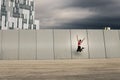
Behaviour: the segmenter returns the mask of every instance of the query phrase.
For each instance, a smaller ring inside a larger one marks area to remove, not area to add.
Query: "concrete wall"
[[[37,56],[35,55],[37,54],[36,47],[37,49],[36,44],[36,31],[32,30],[28,31],[30,30],[21,30],[19,34],[19,59],[26,60],[35,60]]]
[[[46,29],[37,31],[37,59],[39,60],[44,59],[48,60],[49,59],[54,59],[53,45],[53,30],[44,30]]]
[[[119,31],[114,31],[110,30],[112,31],[104,31],[105,38],[105,42],[106,48],[107,58],[116,58],[120,57],[120,44]]]
[[[42,30],[20,30],[16,31],[12,30],[4,31],[0,31],[0,59],[5,60],[44,60],[63,59],[85,59],[90,58],[88,59],[103,58],[120,58],[120,30],[113,30],[109,31],[99,30],[79,30],[75,29],[71,30],[66,29],[64,30],[52,30],[44,29]],[[76,52],[77,48],[77,42],[76,35],[78,35],[79,39],[81,39],[85,38],[85,40],[82,44],[81,46],[85,48],[80,54],[80,52]]]
[[[18,59],[18,31],[9,30],[5,31],[7,30],[3,31],[2,32],[2,55],[3,53],[2,57],[3,55],[2,59],[7,60],[14,60]]]
[[[89,48],[90,58],[105,58],[105,47],[104,42],[103,31],[101,30],[88,30],[88,34]]]
[[[55,59],[71,59],[71,48],[70,45],[71,47],[70,42],[70,30],[54,30],[54,49],[55,55]]]

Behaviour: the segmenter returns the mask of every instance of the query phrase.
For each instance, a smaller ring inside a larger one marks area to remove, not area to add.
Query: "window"
[[[26,0],[26,5],[28,5],[28,1]]]
[[[19,3],[24,4],[23,0],[19,0]]]
[[[24,19],[27,19],[27,14],[24,14]]]
[[[1,24],[1,20],[0,23],[0,31],[2,29]]]
[[[5,15],[5,27],[7,23],[7,15]]]
[[[11,2],[9,0],[9,8],[11,6]]]
[[[15,3],[18,3],[18,0],[15,0]]]
[[[13,3],[13,7],[15,7],[15,3],[13,1],[12,5]]]
[[[35,26],[34,24],[33,29],[36,29],[36,25]]]
[[[27,5],[29,5],[29,0],[27,0]]]
[[[12,21],[12,29],[14,29],[14,23]]]
[[[26,5],[26,0],[24,0],[23,4]]]
[[[3,0],[3,5],[5,5],[5,0]]]
[[[17,18],[17,28],[19,28],[19,18]]]
[[[24,14],[21,14],[21,16],[20,16],[23,20],[24,18]]]
[[[16,13],[17,12],[16,8],[13,8],[13,13]]]
[[[30,16],[30,19],[33,20],[33,16]]]
[[[33,11],[33,6],[31,6],[31,11]]]
[[[11,0],[11,2],[14,2],[14,0]]]

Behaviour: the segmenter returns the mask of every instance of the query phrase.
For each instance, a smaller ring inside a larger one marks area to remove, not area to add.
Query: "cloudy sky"
[[[118,28],[120,29],[120,0],[35,0],[35,4],[36,14],[35,13],[36,19],[40,20],[40,27],[46,29],[46,28],[51,29],[55,28],[58,29],[82,29],[87,28],[91,29],[92,28],[97,29],[95,28],[102,29],[106,26],[109,26],[115,29]]]

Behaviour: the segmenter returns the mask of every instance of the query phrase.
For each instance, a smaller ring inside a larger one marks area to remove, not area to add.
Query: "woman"
[[[81,52],[84,48],[85,47],[81,47],[82,42],[86,39],[84,38],[83,40],[79,39],[81,40],[78,39],[78,34],[77,37],[78,45],[77,52]]]

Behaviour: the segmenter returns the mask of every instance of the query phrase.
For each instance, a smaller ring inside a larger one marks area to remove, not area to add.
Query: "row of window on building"
[[[0,12],[1,10],[0,15],[0,29],[6,30],[7,29],[38,29],[40,28],[39,24],[39,20],[35,20],[34,17],[35,16],[34,13],[35,15],[34,8],[34,1],[32,0],[0,0]]]

